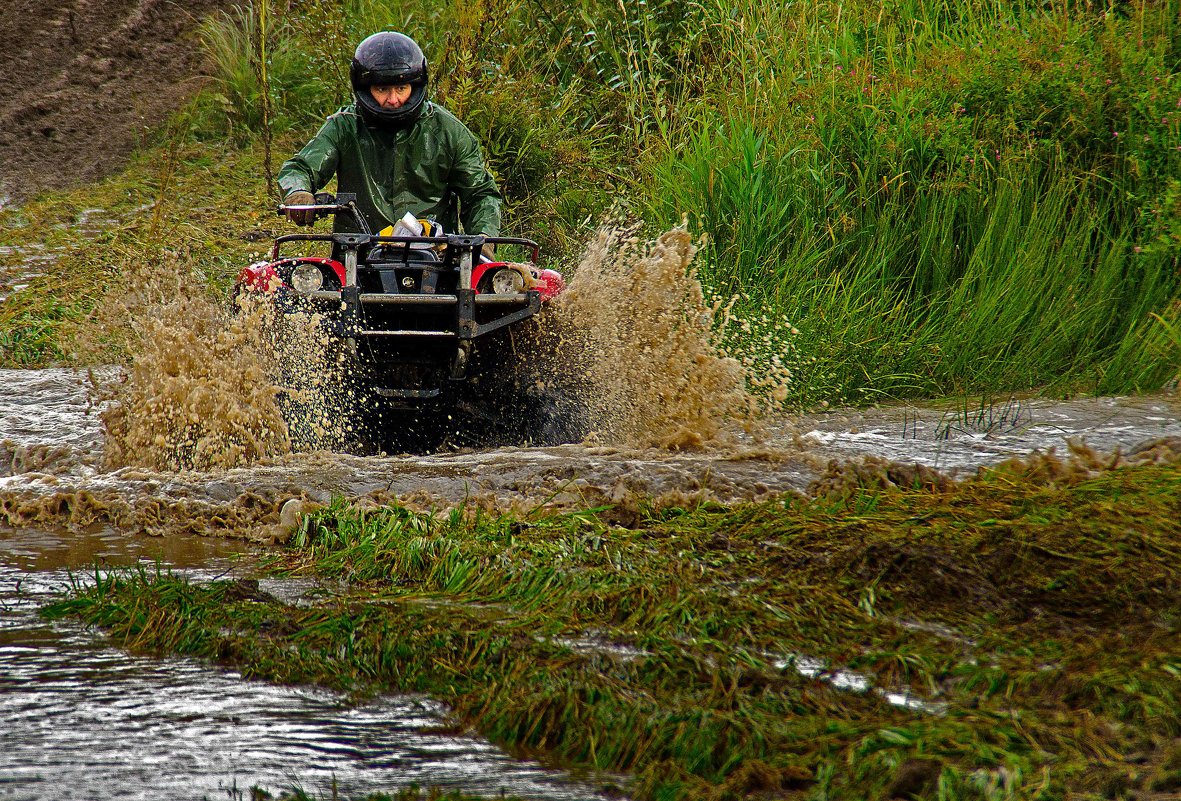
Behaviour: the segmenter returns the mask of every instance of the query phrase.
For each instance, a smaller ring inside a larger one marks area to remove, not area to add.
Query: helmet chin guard
[[[428,79],[428,64],[422,50],[410,37],[395,32],[379,32],[368,37],[357,46],[350,68],[350,79],[359,111],[369,124],[390,129],[408,128],[419,118],[425,102]],[[408,84],[413,88],[406,103],[397,108],[383,108],[372,96],[370,88],[376,86],[388,86]]]

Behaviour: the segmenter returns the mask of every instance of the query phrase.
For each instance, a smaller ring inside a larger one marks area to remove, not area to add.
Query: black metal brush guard
[[[357,233],[289,234],[276,238],[271,255],[272,261],[279,260],[279,246],[288,242],[330,242],[334,255],[344,264],[345,280],[340,291],[322,290],[309,294],[312,299],[338,303],[342,328],[348,337],[452,337],[462,341],[468,341],[526,319],[539,312],[541,305],[540,293],[534,289],[513,295],[480,294],[472,286],[472,271],[485,244],[519,245],[530,249],[533,264],[538,260],[539,246],[534,240],[511,237],[487,237],[480,235],[447,235],[443,237],[404,236],[386,237],[372,234],[355,204],[355,196],[341,193],[335,197],[335,203],[293,208],[313,209],[317,216],[351,214],[361,231]],[[431,329],[374,329],[363,326],[363,307],[370,305],[415,308],[454,309],[447,326]],[[382,292],[362,292],[358,282],[359,265],[379,247],[382,255],[379,265],[421,271],[420,291],[403,293],[395,280],[392,286],[383,280]],[[439,274],[457,272],[456,289],[447,293],[436,292]],[[477,321],[477,308],[512,308],[508,312],[483,322]],[[432,246],[431,253],[442,244],[442,253],[433,260],[424,257],[415,244]]]

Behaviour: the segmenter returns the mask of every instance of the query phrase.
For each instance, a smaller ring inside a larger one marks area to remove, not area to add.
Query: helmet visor
[[[414,85],[421,85],[425,81],[420,67],[407,64],[394,64],[392,65],[384,65],[376,69],[369,69],[362,67],[356,70],[355,81],[357,87],[389,86],[409,84]]]

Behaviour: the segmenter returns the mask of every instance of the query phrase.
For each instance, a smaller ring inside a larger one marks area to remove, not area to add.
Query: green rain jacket
[[[415,124],[406,129],[393,131],[367,125],[353,103],[329,117],[324,125],[308,144],[281,167],[277,178],[284,197],[297,190],[317,192],[336,174],[338,191],[356,194],[358,206],[374,233],[402,218],[408,210],[417,217],[438,220],[448,232],[458,232],[457,221],[462,221],[465,233],[493,236],[499,235],[501,195],[492,176],[485,167],[477,139],[455,116],[437,104],[427,102]],[[336,231],[354,231],[353,220],[337,215]]]

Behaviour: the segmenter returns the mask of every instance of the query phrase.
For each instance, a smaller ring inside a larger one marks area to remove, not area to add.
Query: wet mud
[[[13,257],[15,250],[12,246],[0,246],[0,302],[4,302],[14,294],[26,288],[34,279],[46,275],[57,259],[56,255],[30,255],[21,254],[18,259]]]
[[[0,245],[0,304],[16,302],[13,298],[37,279],[52,273],[58,262],[67,252],[69,245],[51,246],[42,241],[32,245],[26,243]],[[144,206],[119,214],[112,214],[105,210],[94,208],[81,209],[68,223],[57,223],[54,228],[63,229],[68,226],[73,243],[93,237],[145,211]],[[4,212],[8,198],[0,187],[0,212]]]
[[[5,90],[0,95],[0,199],[24,199],[46,189],[76,186],[118,171],[136,146],[141,145],[146,131],[163,123],[199,86],[205,67],[193,30],[204,15],[236,4],[230,0],[196,0],[182,6],[155,0],[6,0],[0,7],[0,37],[6,44],[0,52],[0,71],[5,77]]]
[[[0,372],[0,526],[84,530],[103,525],[132,533],[167,534],[180,532],[268,541],[286,538],[279,519],[288,501],[316,504],[344,496],[365,505],[397,500],[419,508],[443,509],[463,504],[505,509],[614,503],[626,508],[649,498],[680,504],[706,500],[752,500],[783,492],[807,492],[819,480],[842,473],[842,465],[860,465],[861,475],[894,471],[895,483],[907,483],[919,465],[944,481],[971,474],[979,467],[1051,452],[1064,464],[1103,467],[1118,453],[1123,461],[1175,457],[1181,432],[1181,415],[1172,396],[1024,401],[1028,417],[1008,430],[945,432],[949,409],[905,406],[766,420],[764,436],[758,441],[738,429],[732,442],[694,450],[579,443],[547,448],[509,447],[428,454],[361,457],[324,451],[285,454],[242,467],[176,471],[138,467],[105,468],[103,425],[89,389],[90,376],[63,369]]]

